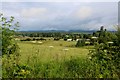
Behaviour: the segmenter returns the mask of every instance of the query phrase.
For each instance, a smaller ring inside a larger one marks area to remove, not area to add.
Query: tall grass
[[[14,65],[14,56],[11,56],[9,60],[9,61],[6,59],[6,56],[3,56],[2,60],[3,58],[2,64],[3,62],[2,70],[3,78],[8,78],[12,77],[19,78],[101,78],[100,70],[99,65],[96,65],[89,60],[91,59],[88,59],[89,47],[77,48],[69,46],[74,44],[75,43],[64,42],[70,47],[66,47],[63,42],[49,42],[45,43],[42,45],[35,44],[29,43],[21,43],[20,41],[19,45],[20,49],[20,54],[19,59],[20,57],[19,64],[15,66]],[[108,72],[108,75],[103,77],[107,78],[112,78],[109,74],[111,72],[107,71]],[[10,72],[7,72],[6,69],[11,69]],[[58,44],[63,44],[62,46]],[[54,47],[49,47],[49,46],[53,46]],[[90,48],[91,49],[92,49],[91,45]],[[9,67],[8,65],[8,61],[9,63]],[[114,77],[116,77],[115,75]]]
[[[31,69],[28,77],[37,78],[82,78],[87,77],[87,67],[89,67],[89,63],[86,59],[82,59],[78,57],[72,57],[68,59],[61,61],[50,61],[45,63],[41,62],[40,62],[38,58],[34,56],[32,56],[28,64],[25,65],[32,67],[31,68]]]

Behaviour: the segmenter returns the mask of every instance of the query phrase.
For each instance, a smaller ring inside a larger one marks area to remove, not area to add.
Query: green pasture
[[[90,64],[87,60],[89,51],[89,49],[93,48],[93,46],[88,46],[77,48],[75,47],[76,41],[67,42],[67,41],[60,40],[58,41],[48,40],[46,41],[39,41],[35,42],[31,41],[18,41],[17,43],[19,47],[19,53],[20,55],[18,60],[19,62],[19,66],[14,67],[14,60],[10,59],[9,63],[8,62],[6,59],[6,57],[3,58],[3,64],[4,67],[8,67],[8,63],[9,65],[10,63],[11,70],[8,74],[8,72],[6,72],[5,68],[3,68],[3,72],[2,74],[4,78],[12,76],[15,76],[19,78],[55,78],[79,78],[92,76],[88,74],[87,69],[88,67],[89,69]]]
[[[20,58],[20,62],[25,63],[27,62],[28,58],[32,56],[37,55],[37,58],[39,58],[39,61],[45,62],[54,61],[63,61],[65,59],[70,59],[71,57],[75,57],[86,58],[86,57],[89,52],[89,51],[88,47],[77,48],[75,47],[76,41],[72,41],[70,42],[59,40],[61,41],[38,41],[35,43],[34,43],[30,41],[22,42],[18,42],[18,43],[20,50],[20,56],[21,54]],[[38,43],[41,42],[43,43]]]

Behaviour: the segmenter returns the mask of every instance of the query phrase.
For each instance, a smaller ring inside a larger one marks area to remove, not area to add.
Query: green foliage
[[[5,55],[4,54],[2,61],[3,61],[2,66],[3,67],[2,70],[2,77],[5,78],[15,78],[19,77],[20,78],[24,78],[28,77],[29,72],[30,74],[31,68],[30,67],[24,64],[19,64],[18,60],[19,62],[18,57],[19,56],[10,55],[9,58]],[[15,60],[15,58],[16,58],[16,59]]]
[[[87,73],[87,69],[89,66],[90,65],[88,60],[86,59],[75,57],[77,58],[71,57],[71,59],[69,60],[64,61],[64,65],[65,69],[64,69],[66,74],[65,75],[66,77],[73,78],[88,78],[89,76],[88,75],[90,74]]]
[[[85,40],[83,38],[82,40],[78,40],[76,46],[76,47],[80,47],[85,46]]]
[[[94,76],[100,78],[104,78],[102,77],[107,78],[116,78],[114,77],[118,78],[119,77],[120,79],[120,68],[119,70],[120,64],[119,66],[120,62],[120,57],[119,59],[120,55],[120,46],[118,45],[111,45],[115,43],[110,44],[112,43],[107,43],[107,42],[106,40],[115,42],[114,41],[114,39],[116,43],[119,44],[119,34],[118,34],[120,31],[118,30],[116,34],[117,35],[113,34],[112,33],[112,38],[111,36],[110,36],[111,34],[110,33],[105,32],[107,33],[104,34],[103,32],[99,39],[100,39],[101,37],[102,41],[99,45],[99,43],[96,43],[95,48],[94,50],[90,50],[90,54],[92,63],[93,64],[95,68],[94,71],[91,72],[94,73]],[[101,30],[103,30],[102,28]],[[110,34],[109,36],[108,34],[109,34]]]
[[[98,43],[106,43],[110,41],[116,40],[116,35],[114,33],[110,32],[108,32],[105,28],[104,30],[104,26],[103,26],[99,29],[101,30],[96,32],[92,35],[96,35],[94,36],[98,37]]]
[[[69,46],[75,44],[75,42],[69,42],[63,41],[45,41],[44,44],[40,45],[38,43],[38,45],[25,42],[20,42],[22,41],[18,42],[20,49],[21,53],[20,51],[21,56],[19,57],[20,59],[19,64],[14,67],[15,66],[11,66],[10,70],[11,68],[9,75],[8,72],[4,69],[8,67],[7,62],[5,61],[9,60],[5,58],[4,56],[2,61],[4,62],[3,68],[4,66],[3,74],[3,78],[37,78],[77,78],[86,77],[85,74],[86,76],[85,72],[87,68],[89,65],[87,61],[86,60],[86,56],[88,52],[89,51],[85,48],[76,48],[66,47],[70,50],[66,51],[65,51],[62,49],[66,46]],[[11,56],[10,63],[11,65],[14,60]],[[54,46],[53,48],[49,48],[48,46],[50,45]],[[80,55],[79,58],[76,58],[77,55]],[[63,44],[63,46],[59,46],[59,44]],[[26,66],[25,68],[22,66]],[[56,44],[55,42],[56,42],[58,43]],[[13,60],[11,60],[12,58]]]
[[[16,44],[14,39],[15,31],[15,29],[16,31],[18,26],[19,28],[18,24],[20,23],[16,22],[15,24],[14,19],[15,18],[11,16],[10,19],[8,19],[4,17],[3,16],[1,13],[0,19],[1,19],[0,23],[2,23],[2,25],[0,27],[2,30],[2,55],[7,54],[12,54],[16,52],[18,48],[17,44]]]
[[[2,36],[1,42],[2,40],[2,62],[3,60],[2,65],[3,69],[2,67],[2,73],[4,77],[14,78],[15,75],[14,74],[15,70],[14,70],[19,63],[19,55],[18,51],[19,47],[18,47],[17,43],[16,43],[14,38],[15,32],[19,26],[19,22],[16,22],[15,24],[14,17],[12,16],[9,18],[7,18],[3,17],[3,14],[0,14],[0,24],[1,22],[0,28],[2,33],[1,38]]]
[[[54,49],[54,47],[49,49],[46,48],[48,48],[48,43],[43,45],[42,46],[36,45],[39,50],[34,49],[32,51],[32,49],[34,46],[33,44],[31,49],[31,47],[30,45],[26,46],[30,48],[25,48],[26,52],[25,50],[24,58],[28,58],[27,61],[23,60],[23,61],[27,63],[19,63],[19,55],[17,51],[18,49],[18,47],[14,39],[15,32],[16,28],[10,29],[15,26],[19,27],[18,26],[18,21],[13,27],[14,21],[14,17],[11,17],[9,21],[8,19],[1,16],[1,22],[3,23],[1,27],[0,27],[2,31],[3,51],[3,59],[2,57],[3,65],[2,63],[3,69],[2,68],[3,77],[6,78],[113,78],[120,77],[119,75],[120,73],[120,48],[120,29],[117,30],[119,31],[115,34],[112,34],[103,29],[103,27],[101,27],[100,31],[99,40],[100,44],[98,43],[95,44],[95,48],[92,50],[90,50],[90,55],[89,60],[85,58],[85,59],[81,57],[72,57],[68,59],[64,59],[67,58],[68,58],[72,52],[75,55],[76,52],[74,50],[76,49],[71,48],[66,50],[62,50],[62,49],[63,48],[57,45],[57,48]],[[84,40],[79,40],[76,45],[77,47],[84,46],[85,44],[85,40],[83,39]],[[42,36],[53,36],[58,37],[58,35],[60,36],[62,35],[58,33],[56,34],[44,34],[43,32]],[[108,41],[112,41],[114,42],[114,46],[106,42]],[[88,52],[82,52],[86,50],[84,49],[80,49],[78,50],[85,54]],[[37,34],[33,34],[35,35],[29,35],[32,36],[41,36]],[[71,37],[74,38],[73,35],[70,35],[65,38]],[[44,62],[40,61],[40,57],[41,59],[43,57]],[[84,38],[89,38],[89,36],[85,35]],[[62,41],[62,45],[63,47],[63,43],[66,47],[66,44],[64,43]],[[29,54],[30,50],[32,54],[32,55]],[[52,43],[50,45],[56,46]],[[44,57],[45,59],[46,57],[47,61],[45,61]],[[28,49],[29,49],[29,52],[27,54]],[[52,56],[52,59],[49,58]],[[64,55],[62,54],[60,53],[64,53]],[[24,46],[23,44],[22,48]],[[47,47],[44,46],[47,45]],[[41,52],[39,51],[42,50]],[[56,49],[56,53],[55,51]]]

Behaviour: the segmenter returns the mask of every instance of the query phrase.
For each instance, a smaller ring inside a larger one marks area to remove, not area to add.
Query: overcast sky
[[[20,22],[20,30],[98,30],[100,27],[102,25],[109,30],[114,30],[115,28],[114,26],[118,24],[118,2],[2,2],[2,11],[5,16],[14,16],[16,20]]]

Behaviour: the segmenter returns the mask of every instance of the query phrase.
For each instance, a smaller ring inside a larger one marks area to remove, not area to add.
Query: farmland
[[[28,70],[24,68],[22,69],[19,70],[21,70],[17,76],[20,77],[20,76],[26,78],[24,77],[31,78],[37,78],[35,77],[44,78],[54,78],[52,77],[59,78],[57,77],[63,78],[72,77],[70,78],[79,77],[83,77],[85,76],[87,72],[83,74],[83,72],[85,72],[89,63],[86,61],[88,57],[89,49],[90,49],[94,46],[87,46],[79,48],[77,48],[74,46],[76,43],[76,41],[69,42],[61,40],[57,41],[50,40],[52,41],[39,41],[35,42],[31,41],[17,41],[17,45],[18,44],[20,49],[19,50],[19,55],[20,53],[19,60],[20,58],[19,63],[20,65],[24,65],[27,69],[28,66],[30,69],[30,71],[28,68]],[[24,73],[22,73],[23,69],[26,72]],[[3,58],[3,62],[5,59],[6,58]],[[4,77],[6,76],[3,72]]]
[[[58,61],[62,61],[64,57],[64,59],[69,59],[71,57],[75,57],[86,58],[89,51],[90,50],[86,49],[88,47],[78,48],[74,47],[74,46],[76,43],[76,41],[70,42],[65,41],[61,40],[62,41],[45,41],[42,43],[34,43],[30,41],[26,42],[18,42],[18,44],[20,48],[21,61],[19,62],[26,62],[26,57],[33,55],[35,55],[37,53],[38,56],[37,56],[40,60],[40,61],[45,62],[52,61],[50,60],[56,61],[57,58]],[[39,40],[38,42],[40,42]]]
[[[101,30],[96,32],[92,34],[83,34],[79,33],[75,34],[71,33],[51,33],[53,32],[47,33],[40,33],[36,32],[28,33],[17,33],[17,34],[14,38],[15,41],[14,42],[18,45],[14,45],[17,47],[16,50],[15,54],[9,54],[3,55],[2,59],[3,65],[2,74],[4,78],[12,77],[19,78],[93,78],[91,77],[100,78],[106,77],[108,78],[114,77],[118,77],[119,72],[111,72],[112,70],[116,71],[113,69],[109,69],[110,66],[111,67],[112,67],[111,60],[109,63],[108,59],[112,58],[109,56],[104,55],[112,51],[110,51],[106,52],[106,48],[110,48],[109,50],[111,50],[116,44],[110,41],[116,39],[116,37],[114,33],[107,32],[102,29]],[[106,64],[107,60],[109,64]],[[108,68],[107,68],[104,66],[109,66]],[[101,69],[103,69],[102,72],[101,74]],[[104,35],[107,36],[103,38]],[[108,35],[111,35],[109,38]],[[103,47],[104,47],[105,47],[104,50]],[[101,56],[106,56],[104,57]],[[102,63],[100,62],[103,61]],[[103,44],[104,42],[104,46]]]
[[[101,26],[99,30],[95,32],[87,34],[80,33],[60,32],[17,32],[14,30],[10,30],[8,26],[8,28],[2,28],[2,57],[2,77],[5,78],[94,78],[119,78],[120,71],[119,67],[120,67],[118,64],[120,60],[119,56],[120,48],[119,41],[120,43],[120,30],[118,27],[118,31],[114,33],[107,31],[107,29],[104,29],[104,26]],[[5,22],[4,26],[8,25],[10,23],[6,22]],[[11,21],[8,22],[10,22],[15,18],[11,16]],[[7,19],[1,18],[5,21]]]

